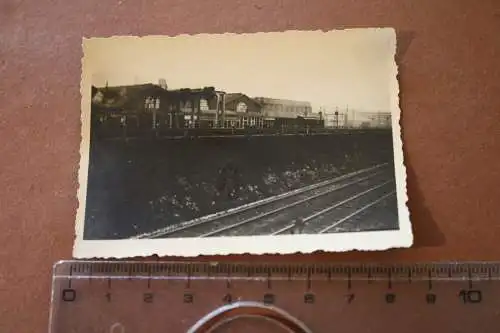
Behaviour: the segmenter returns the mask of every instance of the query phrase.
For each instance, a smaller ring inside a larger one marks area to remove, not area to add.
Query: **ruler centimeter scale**
[[[146,332],[156,333],[291,332],[310,333],[363,332],[500,332],[500,263],[477,262],[465,263],[434,263],[386,265],[371,264],[251,263],[169,262],[107,261],[61,261],[54,265],[49,333],[131,333]]]

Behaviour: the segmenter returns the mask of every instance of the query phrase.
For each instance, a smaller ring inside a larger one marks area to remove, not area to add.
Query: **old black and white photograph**
[[[308,253],[319,251],[380,250],[412,246],[413,239],[407,206],[406,175],[401,140],[396,34],[393,28],[361,28],[329,31],[295,31],[237,34],[210,34],[167,36],[121,36],[83,39],[81,91],[82,139],[74,256],[78,258],[165,255],[188,256],[225,254]]]

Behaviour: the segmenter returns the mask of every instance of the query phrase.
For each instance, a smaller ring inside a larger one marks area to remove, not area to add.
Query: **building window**
[[[243,113],[247,111],[247,105],[243,102],[239,102],[236,107],[236,112],[239,112]]]
[[[149,110],[152,109],[159,109],[160,105],[160,99],[158,98],[150,97],[146,97],[144,106],[146,107],[144,108]]]
[[[180,102],[180,106],[181,112],[188,113],[190,113],[192,110],[192,104],[190,100],[186,100],[188,101],[182,101]]]
[[[200,111],[208,111],[209,109],[208,101],[205,99],[200,99]]]

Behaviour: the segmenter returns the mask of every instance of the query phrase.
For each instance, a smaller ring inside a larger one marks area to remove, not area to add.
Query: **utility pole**
[[[335,126],[338,130],[339,124],[339,115],[338,106],[336,106],[335,113],[334,112],[335,116],[335,124],[336,124]]]
[[[344,127],[349,128],[350,126],[348,122],[348,119],[350,119],[349,112],[349,106],[347,103],[346,108],[344,119]]]

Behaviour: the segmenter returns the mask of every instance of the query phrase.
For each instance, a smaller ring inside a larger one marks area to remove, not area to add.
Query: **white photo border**
[[[140,239],[105,240],[83,240],[90,146],[90,107],[91,103],[90,96],[92,71],[85,54],[85,37],[82,42],[84,55],[82,59],[81,97],[81,123],[80,166],[78,174],[79,187],[77,192],[79,205],[77,210],[75,228],[76,233],[73,250],[73,257],[77,259],[146,257],[154,255],[164,256],[196,257],[201,255],[262,254],[291,254],[300,253],[304,254],[316,252],[381,251],[393,248],[407,248],[413,246],[413,234],[407,202],[406,169],[404,162],[403,145],[401,135],[399,97],[398,68],[396,61],[397,42],[395,29],[391,28],[357,28],[353,29],[331,30],[327,32],[338,31],[376,29],[389,34],[393,40],[393,64],[388,88],[391,92],[391,114],[394,162],[399,230],[299,235],[218,237],[194,238]],[[212,35],[208,34],[199,34],[206,37],[229,35],[235,34]],[[314,32],[325,33],[319,30]]]

